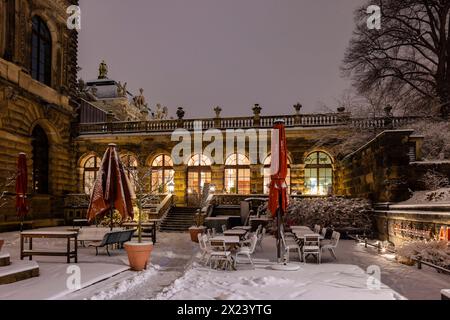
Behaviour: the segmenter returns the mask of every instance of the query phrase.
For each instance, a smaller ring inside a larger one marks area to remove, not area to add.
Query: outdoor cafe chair
[[[337,260],[336,253],[335,255],[335,250],[337,247],[340,237],[340,233],[335,231],[333,231],[330,243],[329,243],[322,245],[321,250],[321,251],[326,250],[328,250],[335,260]]]
[[[226,268],[230,269],[233,265],[232,256],[230,251],[227,251],[225,241],[223,240],[210,240],[209,242],[211,247],[210,258],[209,260],[210,268],[212,268],[212,263],[214,260],[215,264],[216,269],[219,264],[219,263],[223,263],[223,267]]]
[[[222,230],[224,233],[227,229],[227,226],[226,225],[222,225]]]
[[[321,230],[321,226],[317,224],[314,226],[314,233],[315,233],[319,234]]]
[[[205,262],[208,262],[211,249],[207,246],[208,237],[199,233],[198,235],[198,239],[201,252],[201,257],[200,262],[204,262],[207,257],[207,261]]]
[[[322,227],[321,235],[323,238],[324,240],[326,238],[327,230],[328,229],[324,227],[323,229]]]
[[[266,228],[263,228],[261,232],[257,235],[257,243],[256,245],[261,248],[262,251],[263,249],[262,243],[263,241],[264,237],[266,233]]]
[[[241,256],[245,256],[250,262],[253,268],[254,268],[254,264],[252,259],[251,256],[254,252],[255,251],[258,240],[258,237],[255,233],[255,235],[253,235],[251,239],[250,246],[244,246],[239,249],[236,253],[234,263],[235,267],[238,262],[238,257]]]
[[[316,257],[317,261],[317,263],[321,264],[321,255],[320,240],[320,236],[316,234],[312,234],[308,235],[304,235],[304,245],[302,249],[303,253],[303,261],[306,262],[306,257],[310,255],[312,255]]]
[[[286,241],[285,235],[284,234],[282,230],[280,231],[283,247],[285,248],[285,252],[286,262],[289,262],[290,258],[290,252],[293,250],[298,252],[299,258],[301,261],[301,257],[302,257],[300,245],[294,242]]]

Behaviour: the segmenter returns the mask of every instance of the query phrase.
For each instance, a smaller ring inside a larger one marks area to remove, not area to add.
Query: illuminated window
[[[250,162],[248,158],[244,155],[240,154],[233,154],[226,160],[225,165],[225,192],[232,194],[250,194]]]
[[[138,161],[136,157],[130,154],[122,154],[124,155],[120,155],[120,159],[124,167],[130,182],[133,188],[135,189],[135,178],[137,178],[137,175]]]
[[[264,192],[265,194],[269,194],[269,189],[271,178],[271,168],[270,170],[271,164],[271,156],[267,156],[264,162]],[[288,158],[288,167],[286,179],[287,189],[289,195],[291,192],[291,175],[290,162]]]
[[[305,193],[309,195],[326,195],[332,193],[333,177],[333,173],[332,160],[326,153],[322,152],[312,152],[305,160]]]
[[[188,162],[188,171],[187,182],[188,204],[189,202],[189,195],[197,195],[201,194],[203,188],[205,184],[211,184],[211,167],[212,162],[210,158],[204,155],[200,154],[195,154]],[[195,200],[195,196],[191,197]]]
[[[84,191],[86,194],[90,194],[93,188],[95,181],[97,177],[97,173],[100,167],[101,161],[100,157],[92,156],[85,163],[83,173]]]
[[[151,165],[151,189],[161,193],[167,192],[168,188],[167,187],[169,183],[173,183],[174,175],[173,162],[170,156],[162,154],[156,157],[153,161]]]
[[[32,19],[32,34],[31,41],[32,39],[31,62],[31,74],[32,78],[49,86],[51,85],[51,58],[52,50],[51,35],[49,30],[47,26],[42,19],[35,15]]]

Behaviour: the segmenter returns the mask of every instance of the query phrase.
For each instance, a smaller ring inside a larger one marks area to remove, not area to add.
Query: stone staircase
[[[194,207],[172,207],[167,215],[160,225],[160,231],[166,231],[183,232],[187,231],[190,227],[194,225],[194,216],[198,208]]]
[[[10,258],[10,254],[4,251],[0,251],[0,285],[8,284],[38,276],[39,274],[39,267],[37,263],[33,261],[19,261],[11,263]]]

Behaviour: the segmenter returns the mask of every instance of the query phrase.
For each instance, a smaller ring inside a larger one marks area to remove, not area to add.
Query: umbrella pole
[[[114,203],[115,202],[111,201],[110,204],[110,231],[113,231],[113,217],[114,207]]]
[[[279,207],[277,211],[277,257],[278,263],[281,263],[281,227],[282,207],[282,195],[280,191],[279,200]]]

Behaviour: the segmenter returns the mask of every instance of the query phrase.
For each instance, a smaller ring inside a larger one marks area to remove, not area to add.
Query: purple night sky
[[[125,0],[81,0],[82,18],[82,29],[80,33],[79,62],[82,69],[80,76],[85,80],[96,79],[99,61],[105,59],[109,67],[109,78],[128,83],[128,90],[136,94],[140,87],[144,88],[144,94],[152,107],[157,103],[168,106],[172,116],[177,106],[185,107],[187,118],[214,116],[213,107],[220,104],[224,116],[245,116],[251,114],[251,106],[255,103],[260,103],[265,115],[293,113],[292,105],[299,101],[304,105],[304,112],[322,111],[321,102],[333,106],[344,90],[350,87],[349,81],[341,78],[339,68],[354,27],[353,12],[365,0]]]

